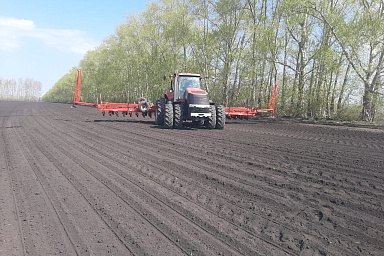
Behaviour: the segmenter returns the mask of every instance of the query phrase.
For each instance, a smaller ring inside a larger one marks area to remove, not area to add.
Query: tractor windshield
[[[200,88],[200,77],[196,76],[179,76],[178,80],[180,97],[182,98],[184,97],[184,93],[187,88]]]

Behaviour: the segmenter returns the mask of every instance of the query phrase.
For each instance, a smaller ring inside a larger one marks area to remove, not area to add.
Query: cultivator
[[[73,106],[78,105],[96,107],[103,115],[128,116],[132,117],[133,115],[137,116],[149,117],[156,116],[155,124],[163,125],[166,128],[182,128],[184,124],[191,122],[197,124],[202,124],[211,129],[215,128],[220,129],[224,128],[226,118],[245,119],[254,117],[261,113],[266,113],[275,114],[275,106],[277,90],[277,83],[274,87],[268,108],[242,107],[225,107],[208,102],[207,94],[205,91],[195,87],[180,90],[174,81],[173,90],[165,94],[165,97],[158,100],[156,106],[142,97],[138,99],[138,103],[115,103],[103,102],[101,98],[95,103],[81,102],[82,73],[80,68],[78,70],[75,93],[74,97]],[[176,80],[181,79],[192,79],[192,81],[199,81],[201,75],[185,73],[175,74]],[[191,103],[193,100],[200,103]],[[174,92],[176,92],[176,98],[174,98]]]
[[[273,117],[275,114],[275,110],[276,98],[278,86],[279,85],[275,84],[270,100],[270,103],[268,104],[268,108],[243,107],[226,107],[225,110],[226,117],[229,119],[231,118],[246,119],[257,116],[258,114],[265,113],[270,113]]]
[[[148,101],[144,98],[140,98],[138,103],[102,103],[96,104],[96,108],[101,112],[103,116],[106,114],[119,116],[119,113],[121,113],[123,117],[129,115],[131,118],[133,114],[137,116],[141,115],[144,117],[148,115],[151,119],[153,113],[155,112],[155,109],[153,105],[147,102]]]
[[[120,113],[123,117],[129,115],[131,118],[133,114],[134,115],[139,116],[139,115],[152,117],[152,115],[155,111],[155,108],[153,104],[149,102],[144,98],[139,98],[138,103],[114,103],[104,102],[100,98],[97,103],[82,102],[81,99],[82,74],[81,69],[78,70],[75,93],[73,105],[91,106],[95,107],[101,112],[103,116],[107,114],[111,116],[114,115],[119,116]]]

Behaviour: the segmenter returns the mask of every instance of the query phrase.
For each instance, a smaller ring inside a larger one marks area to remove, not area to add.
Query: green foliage
[[[79,65],[83,72],[83,82],[82,101],[95,102],[100,96],[106,101],[137,101],[138,97],[144,96],[154,101],[169,88],[169,83],[162,80],[164,74],[171,74],[175,72],[186,72],[199,73],[211,79],[204,79],[212,100],[223,104],[241,105],[247,102],[255,106],[267,104],[274,83],[280,83],[278,102],[279,111],[287,115],[322,118],[349,118],[350,114],[345,112],[349,103],[357,98],[362,98],[366,86],[370,93],[383,90],[382,86],[373,85],[373,76],[383,62],[380,58],[380,51],[384,51],[383,41],[384,33],[383,6],[382,1],[358,1],[344,0],[338,1],[268,0],[158,0],[147,5],[147,10],[139,15],[128,17],[127,22],[117,27],[115,34],[109,37],[96,49],[87,53]],[[76,77],[76,67],[63,76],[43,98],[47,101],[69,102],[73,99]],[[382,108],[382,94],[376,94],[370,107]],[[358,96],[349,94],[353,89],[362,92]]]
[[[352,104],[354,105],[348,105],[339,110],[336,117],[335,118],[342,121],[346,121],[350,122],[357,121],[360,119],[360,112],[361,106],[356,104]]]
[[[42,99],[45,101],[55,102],[68,103],[73,101],[74,92],[75,88],[77,71],[76,68],[72,68],[72,70],[61,78],[55,85],[55,86],[44,95]]]

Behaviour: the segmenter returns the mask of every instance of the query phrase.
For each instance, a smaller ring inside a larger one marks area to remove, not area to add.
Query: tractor
[[[186,126],[206,127],[208,129],[224,129],[226,115],[224,106],[215,104],[208,98],[208,94],[206,90],[201,89],[201,82],[202,78],[199,74],[185,73],[178,73],[171,76],[171,89],[156,101],[155,123],[167,129],[181,129]],[[167,79],[166,75],[163,79]]]

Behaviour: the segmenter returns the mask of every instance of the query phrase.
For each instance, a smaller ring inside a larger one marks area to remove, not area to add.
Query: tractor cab
[[[177,101],[177,99],[181,99],[181,100],[185,99],[185,93],[188,87],[189,88],[193,88],[200,89],[201,86],[200,82],[200,78],[201,79],[199,74],[183,73],[179,73],[174,76],[172,87],[174,88],[174,97]]]

